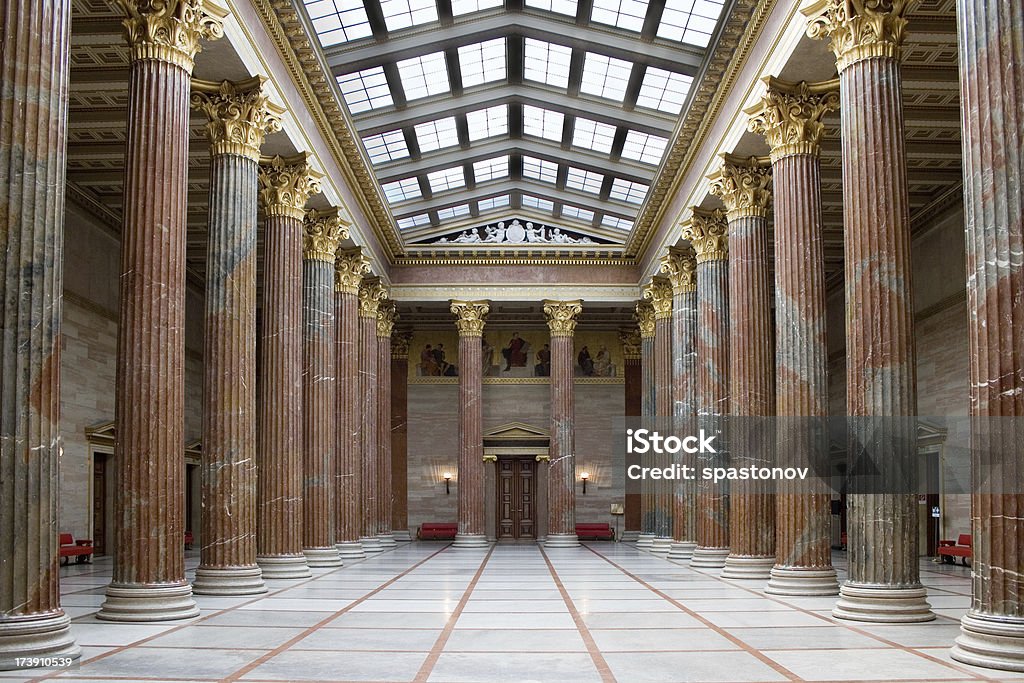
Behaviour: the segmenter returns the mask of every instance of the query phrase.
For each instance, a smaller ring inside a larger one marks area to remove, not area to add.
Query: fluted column
[[[729,413],[729,323],[728,244],[726,216],[721,210],[705,211],[694,208],[690,222],[683,227],[682,236],[691,243],[696,253],[697,269],[697,424],[708,433],[716,433],[722,430],[720,417]],[[723,568],[730,547],[729,491],[726,483],[715,484],[701,480],[698,484],[697,545],[690,564],[695,567]],[[724,465],[725,453],[698,455],[698,467]]]
[[[115,424],[116,531],[113,576],[97,618],[120,621],[144,621],[187,618],[198,614],[184,567],[184,390],[185,250],[187,209],[190,76],[201,39],[221,37],[224,11],[195,0],[167,3],[144,0],[122,0],[118,3],[128,16],[125,23],[130,52],[123,204]]]
[[[411,541],[408,518],[408,371],[409,348],[412,334],[412,329],[395,330],[391,337],[390,361],[391,383],[391,468],[392,522],[393,538],[397,541]]]
[[[548,467],[548,531],[544,546],[551,548],[577,547],[579,543],[575,530],[575,424],[574,401],[574,350],[573,335],[582,306],[582,300],[566,301],[544,300],[543,307],[551,334],[551,375],[550,379],[551,407],[550,461]]]
[[[636,418],[640,417],[642,395],[641,339],[638,326],[619,329],[618,333],[624,365],[624,387],[625,409],[624,414],[628,423],[635,423]],[[624,509],[622,531],[618,541],[635,543],[640,532],[641,515],[640,502],[640,486],[627,479],[624,497]]]
[[[660,430],[662,424],[666,429],[669,424],[674,411],[672,372],[672,316],[673,294],[671,284],[664,278],[654,278],[643,290],[643,298],[650,302],[654,311],[655,329],[653,357],[655,416],[662,419],[658,421]],[[669,480],[656,480],[653,484],[654,537],[650,551],[657,553],[668,553],[672,542],[672,513],[675,484]],[[655,467],[666,467],[671,464],[671,457],[667,453],[654,456]]]
[[[652,421],[656,414],[655,355],[655,346],[656,324],[653,307],[649,301],[641,300],[636,304],[635,315],[640,332],[641,342],[641,416],[644,421]],[[636,544],[638,548],[651,550],[656,536],[655,488],[654,481],[644,477],[640,483],[640,505],[641,521],[640,532]]]
[[[695,422],[696,408],[696,363],[697,321],[696,258],[691,253],[673,249],[662,260],[661,271],[667,274],[673,292],[672,323],[672,391],[674,426],[682,433],[692,433]],[[696,480],[682,479],[675,482],[672,495],[673,539],[667,559],[690,560],[696,547]],[[683,453],[684,464],[693,466],[693,457]]]
[[[850,453],[861,452],[880,468],[882,486],[848,496],[849,576],[833,614],[838,618],[866,621],[914,622],[934,619],[919,577],[918,509],[916,492],[904,492],[903,469],[916,468],[916,431],[910,418],[916,414],[916,363],[910,237],[901,72],[898,53],[907,20],[902,16],[909,3],[903,0],[859,4],[841,0],[820,0],[804,10],[810,18],[808,33],[813,38],[829,37],[837,59],[841,88],[846,309],[847,411],[852,418]]]
[[[776,315],[776,407],[778,430],[776,449],[792,466],[809,466],[828,461],[829,445],[824,420],[828,414],[826,313],[826,294],[821,215],[820,142],[824,127],[820,119],[839,105],[838,81],[793,84],[767,78],[767,91],[760,103],[748,110],[750,130],[764,135],[770,147],[773,172]],[[817,477],[804,482],[776,481],[776,554],[767,593],[802,596],[835,595],[839,589],[831,559],[831,492],[824,481]]]
[[[303,229],[304,207],[309,197],[319,192],[321,176],[310,168],[306,153],[287,158],[263,159],[260,170],[260,198],[265,212],[261,342],[259,352],[260,404],[258,408],[257,449],[258,480],[257,489],[257,560],[265,579],[295,579],[311,576],[303,548],[303,380]]]
[[[63,183],[66,164],[70,14],[70,0],[46,3],[0,0],[0,41],[5,55],[0,68],[0,253],[5,255],[0,267],[0,356],[4,360],[0,375],[0,469],[0,569],[0,671],[15,668],[17,657],[64,657],[70,660],[81,656],[59,600],[58,497],[57,482],[61,444],[59,429],[60,384],[59,379],[64,206]]]
[[[459,332],[459,409],[458,508],[458,531],[453,546],[460,548],[475,548],[488,546],[485,526],[482,409],[482,336],[485,318],[490,309],[487,301],[466,301],[452,300],[450,307]]]
[[[210,141],[211,165],[206,281],[203,402],[201,558],[193,588],[196,593],[223,595],[259,594],[267,591],[256,558],[256,304],[258,169],[261,149],[266,133],[280,130],[280,108],[270,103],[263,91],[264,78],[258,77],[240,83],[193,81],[192,106],[202,111],[209,121],[205,130]]]
[[[774,443],[769,437],[767,421],[754,419],[773,415],[775,410],[774,361],[772,354],[772,321],[768,232],[771,172],[767,159],[737,157],[725,154],[722,166],[711,178],[711,192],[722,199],[727,211],[729,242],[729,378],[730,415],[740,418],[732,421],[730,442],[736,444],[730,457],[735,466],[772,466],[774,459]],[[770,480],[738,480],[732,485],[730,495],[730,551],[722,576],[734,579],[768,579],[774,562],[775,547],[773,486]]]
[[[395,323],[399,318],[394,301],[388,300],[383,302],[379,308],[377,317],[378,361],[378,489],[377,535],[382,546],[386,548],[397,546],[391,526],[392,508],[392,473],[391,372],[391,336]]]
[[[360,528],[360,542],[365,553],[377,553],[383,550],[377,535],[377,494],[379,470],[378,403],[379,384],[378,380],[379,364],[377,334],[377,317],[380,305],[386,298],[386,291],[377,278],[365,280],[359,290],[359,359],[361,414],[361,456],[362,460]]]
[[[1024,194],[1020,185],[1024,170],[1024,75],[1018,60],[1024,52],[1024,7],[1017,3],[994,0],[960,0],[957,4],[959,28],[964,161],[968,292],[971,358],[972,470],[973,593],[971,610],[961,619],[961,632],[951,653],[958,662],[1024,672],[1024,473],[1024,357]]]
[[[340,217],[337,209],[325,212],[313,209],[306,214],[304,224],[302,277],[303,355],[302,409],[303,441],[302,453],[303,467],[303,513],[302,542],[303,552],[310,567],[334,567],[342,564],[335,542],[335,504],[336,430],[335,417],[337,409],[335,319],[334,287],[336,254],[340,241],[348,238],[348,227]]]
[[[335,541],[342,560],[365,558],[360,539],[362,507],[361,485],[362,473],[361,423],[362,417],[362,403],[359,346],[360,323],[358,295],[363,276],[369,273],[369,263],[359,248],[338,251],[336,256],[334,285],[335,297],[337,393],[335,487],[336,514]]]

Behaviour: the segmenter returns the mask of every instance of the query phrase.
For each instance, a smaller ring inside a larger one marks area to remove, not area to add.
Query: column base
[[[329,547],[313,548],[304,548],[303,551],[308,567],[313,568],[327,568],[344,566],[336,546],[329,546]]]
[[[629,530],[623,532],[619,538],[619,541],[625,543],[636,543],[639,537],[639,531],[633,530]]]
[[[179,584],[119,584],[111,583],[106,590],[106,599],[95,616],[101,620],[125,622],[143,622],[173,620],[192,618],[199,615],[200,611],[193,599],[191,586],[187,583]]]
[[[196,571],[196,576],[192,588],[194,594],[230,596],[263,594],[268,590],[263,580],[261,570],[258,566],[246,567],[209,568],[199,567]]]
[[[70,630],[70,617],[62,611],[56,614],[48,613],[38,617],[31,616],[0,619],[0,671],[5,671],[25,668],[17,666],[16,658],[32,657],[37,658],[62,658],[79,659],[82,653]]]
[[[748,580],[767,580],[770,576],[775,560],[774,556],[739,556],[729,555],[726,559],[721,578]]]
[[[671,537],[654,537],[650,552],[658,554],[667,554],[670,550],[673,540]]]
[[[395,541],[400,543],[403,542],[411,542],[413,539],[413,537],[408,529],[402,529],[398,530],[394,530],[393,535]]]
[[[819,569],[784,567],[777,565],[771,568],[771,575],[765,592],[769,594],[789,596],[833,596],[839,594],[839,587],[835,570],[831,568],[827,569]]]
[[[458,548],[484,548],[490,546],[484,534],[467,534],[457,533],[453,543],[453,547]]]
[[[312,577],[304,555],[275,555],[273,556],[257,556],[257,563],[261,570],[264,579],[294,580]]]
[[[969,612],[961,620],[961,635],[957,637],[949,654],[954,660],[975,666],[1019,672],[1024,672],[1024,619],[980,614]]]
[[[711,548],[698,546],[694,550],[690,566],[694,568],[723,568],[729,553],[729,548]]]
[[[637,538],[636,543],[636,547],[640,549],[650,549],[653,545],[655,537],[655,534],[640,533]]]
[[[357,541],[337,542],[336,547],[343,562],[351,560],[365,559],[366,556],[361,543]]]
[[[548,534],[543,545],[547,548],[561,548],[580,547],[579,539],[575,533],[569,534]]]
[[[392,548],[397,546],[397,542],[395,538],[393,533],[389,531],[390,532],[380,533],[377,536],[381,544],[385,548]]]
[[[671,545],[667,557],[670,560],[691,560],[693,556],[694,551],[697,546],[695,542],[690,541],[676,542],[674,541]]]
[[[926,599],[926,591],[923,587],[899,588],[881,585],[852,584],[846,581],[840,589],[840,597],[832,613],[835,618],[858,621],[882,623],[909,623],[929,621],[936,619]]]
[[[374,536],[372,537],[360,537],[360,543],[365,554],[374,554],[382,552],[383,548],[378,537]]]

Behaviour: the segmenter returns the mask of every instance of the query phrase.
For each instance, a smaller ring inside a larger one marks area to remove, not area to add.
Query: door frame
[[[497,538],[497,480],[496,463],[499,455],[504,456],[533,457],[538,464],[535,477],[536,495],[535,508],[536,512],[535,539],[539,543],[546,539],[548,519],[548,467],[550,443],[549,433],[545,430],[522,423],[513,422],[485,430],[483,438],[485,529],[489,541],[494,542]]]

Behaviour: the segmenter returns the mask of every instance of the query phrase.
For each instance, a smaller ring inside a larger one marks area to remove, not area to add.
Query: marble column
[[[730,442],[736,445],[731,454],[731,464],[738,466],[770,466],[774,464],[774,440],[770,437],[768,420],[759,419],[775,414],[775,380],[772,342],[771,275],[768,230],[771,172],[768,159],[753,157],[746,159],[724,154],[722,166],[711,178],[711,192],[721,198],[727,210],[729,253],[729,377],[730,415],[735,416],[731,426]],[[738,480],[732,485],[730,495],[730,550],[722,576],[733,579],[769,579],[775,555],[773,482]]]
[[[378,373],[379,360],[377,334],[377,316],[381,304],[386,298],[386,291],[377,278],[364,281],[359,291],[359,365],[361,413],[361,442],[362,476],[360,480],[361,500],[359,539],[364,553],[380,553],[383,548],[377,535],[378,521],[377,495],[379,471],[378,399],[379,389]]]
[[[314,209],[306,213],[304,224],[302,278],[303,366],[302,372],[303,480],[302,498],[303,504],[302,549],[309,567],[335,567],[342,565],[335,539],[336,512],[335,508],[336,425],[337,401],[334,281],[336,254],[340,241],[349,238],[348,228],[335,208],[324,212]]]
[[[641,342],[641,415],[644,422],[653,422],[656,412],[655,357],[655,346],[656,324],[653,306],[649,301],[641,300],[636,304],[635,315],[640,332]],[[653,481],[645,478],[640,481],[640,513],[641,517],[640,532],[636,542],[638,548],[648,550],[652,549],[656,533],[655,494]]]
[[[641,360],[641,340],[638,327],[620,329],[618,333],[624,365],[625,416],[628,422],[634,422],[641,414],[642,373]],[[640,499],[640,485],[627,479],[623,503],[624,512],[620,541],[635,543],[639,537],[641,520]]]
[[[726,216],[722,210],[706,211],[694,207],[690,221],[683,227],[682,238],[690,242],[696,254],[697,296],[697,424],[709,433],[719,432],[723,428],[720,418],[729,412],[729,327],[728,244]],[[690,566],[706,568],[723,568],[730,549],[729,491],[726,485],[699,481],[698,486],[697,509],[697,547],[694,551]],[[713,454],[699,454],[696,466],[722,466],[725,453]]]
[[[574,370],[575,362],[573,335],[582,306],[582,300],[565,301],[545,300],[543,306],[551,336],[551,374],[550,378],[551,404],[550,460],[548,466],[548,531],[544,545],[549,548],[563,548],[580,546],[575,531],[575,489],[576,485],[575,460]]]
[[[653,278],[651,282],[643,288],[643,298],[650,302],[654,312],[655,324],[653,363],[654,379],[655,415],[659,420],[659,430],[668,427],[674,410],[672,375],[672,318],[673,292],[670,283],[665,278]],[[654,553],[668,553],[672,542],[672,514],[675,483],[668,480],[656,480],[653,484],[654,537],[651,548]],[[671,464],[671,455],[655,455],[653,461],[657,467],[665,467]]]
[[[97,618],[118,621],[146,621],[188,618],[198,614],[184,567],[184,385],[185,249],[187,215],[190,77],[201,39],[223,36],[224,11],[196,0],[174,3],[125,0],[119,3],[128,16],[124,23],[130,51],[122,226],[120,295],[115,420],[115,530],[113,576]]]
[[[673,292],[672,323],[672,393],[674,425],[683,432],[692,432],[696,413],[696,358],[697,324],[696,261],[693,253],[672,249],[662,260],[661,271],[667,274]],[[673,560],[688,560],[692,558],[696,544],[696,482],[692,480],[680,480],[675,483],[672,496],[673,540],[667,558]],[[692,456],[687,456],[684,464],[694,465]]]
[[[359,290],[363,276],[369,273],[369,263],[359,248],[338,251],[335,262],[335,296],[337,395],[336,434],[335,490],[336,512],[335,541],[343,561],[365,558],[360,540],[362,505],[361,491],[362,469],[361,431],[362,405],[359,348]]]
[[[968,292],[971,351],[971,411],[975,428],[972,438],[972,533],[974,542],[972,607],[961,621],[961,632],[951,652],[952,658],[968,664],[1024,672],[1024,456],[1024,360],[1020,351],[1024,348],[1024,194],[1020,185],[1024,170],[1024,76],[1018,60],[1024,52],[1024,8],[1018,3],[989,0],[958,0],[958,9],[964,161]]]
[[[394,331],[391,337],[391,434],[392,526],[394,539],[400,542],[411,541],[412,537],[409,531],[408,514],[408,404],[409,350],[412,332],[409,328]]]
[[[916,492],[904,492],[901,470],[916,466],[916,433],[912,418],[917,410],[912,277],[900,49],[907,20],[902,16],[909,4],[903,0],[883,0],[873,3],[851,3],[846,0],[819,0],[803,10],[810,17],[808,33],[812,38],[829,38],[837,60],[841,90],[846,318],[847,414],[852,417],[850,452],[866,452],[881,468],[881,487],[848,495],[849,578],[842,587],[833,616],[845,619],[882,622],[916,622],[934,619],[919,577],[918,505]]]
[[[377,403],[378,453],[378,490],[377,535],[383,548],[393,547],[397,545],[391,525],[393,507],[392,500],[392,426],[391,403],[391,337],[394,325],[399,318],[394,301],[386,300],[379,305],[376,325],[378,342],[378,399]]]
[[[775,448],[796,466],[810,466],[828,459],[829,446],[824,420],[828,414],[826,311],[826,293],[822,231],[820,165],[820,142],[824,128],[822,117],[839,107],[838,80],[815,84],[789,83],[767,78],[767,90],[760,103],[747,110],[750,130],[764,136],[771,148],[774,200],[774,230],[776,321],[776,410],[779,432]],[[815,478],[805,483],[776,481],[776,557],[766,591],[773,594],[801,596],[836,595],[839,589],[831,558],[831,491],[823,480]]]
[[[267,591],[256,557],[256,301],[258,181],[260,150],[266,134],[280,130],[282,109],[270,103],[263,89],[262,76],[238,83],[193,81],[192,106],[206,114],[211,160],[207,250],[203,389],[201,558],[193,588],[194,593],[220,595],[260,594]]]
[[[490,309],[489,302],[451,300],[451,313],[455,315],[459,336],[459,409],[458,506],[458,530],[454,543],[456,548],[476,548],[488,546],[485,528],[482,393],[482,337],[485,318]]]
[[[311,576],[303,549],[303,315],[303,269],[304,207],[309,197],[319,192],[321,176],[310,168],[307,155],[303,153],[287,158],[277,156],[262,161],[260,171],[260,198],[264,211],[264,264],[258,376],[260,398],[257,433],[257,560],[265,579],[296,579]]]
[[[0,632],[0,670],[15,669],[17,657],[60,657],[77,660],[80,654],[59,599],[58,512],[57,482],[61,444],[59,429],[60,381],[60,340],[64,206],[63,183],[66,164],[66,136],[70,31],[70,1],[45,3],[0,0],[0,42],[4,47],[4,59],[0,69],[0,253],[6,255],[0,266],[0,356],[4,363],[0,383],[0,496],[5,502],[0,513]]]

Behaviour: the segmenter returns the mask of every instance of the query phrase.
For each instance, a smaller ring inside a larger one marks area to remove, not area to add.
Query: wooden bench
[[[417,538],[420,540],[454,540],[458,529],[458,523],[422,523],[417,532]]]
[[[578,523],[575,527],[577,537],[581,540],[614,540],[614,531],[608,523]]]
[[[59,554],[62,564],[68,564],[71,557],[75,557],[77,563],[87,563],[91,561],[91,557],[95,551],[91,540],[85,539],[80,539],[76,541],[70,533],[61,533],[59,536]]]
[[[968,559],[972,558],[972,536],[969,534],[960,534],[957,541],[947,540],[939,540],[938,553],[943,562],[948,563],[955,564],[955,558],[960,557],[963,565],[968,567]]]

